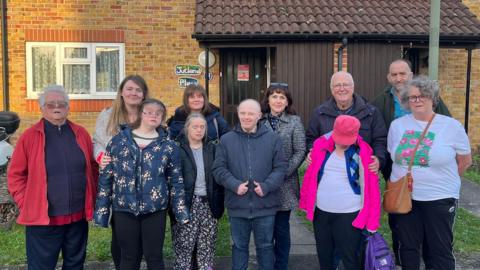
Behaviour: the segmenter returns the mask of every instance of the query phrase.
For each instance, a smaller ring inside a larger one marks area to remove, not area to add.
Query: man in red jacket
[[[88,220],[92,219],[95,200],[98,176],[98,167],[93,157],[93,148],[90,135],[84,128],[67,120],[69,109],[69,98],[63,87],[58,85],[53,85],[45,88],[43,93],[38,97],[43,118],[37,123],[25,131],[17,142],[8,171],[8,188],[20,211],[17,223],[25,225],[27,262],[29,270],[44,269],[55,269],[60,251],[62,251],[63,263],[62,269],[82,269],[85,258],[88,233]]]

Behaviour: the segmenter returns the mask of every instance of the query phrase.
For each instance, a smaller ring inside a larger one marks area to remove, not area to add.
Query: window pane
[[[56,51],[55,47],[32,47],[32,69],[33,87],[32,85],[33,92],[41,92],[44,87],[56,83]]]
[[[90,65],[76,64],[63,64],[63,80],[64,86],[67,92],[71,94],[90,94]]]
[[[65,58],[74,58],[78,59],[78,58],[82,59],[86,59],[87,57],[87,48],[76,48],[68,47],[64,49]]]
[[[96,86],[97,92],[115,92],[119,84],[120,75],[119,72],[119,61],[120,53],[119,48],[103,47],[96,47]]]

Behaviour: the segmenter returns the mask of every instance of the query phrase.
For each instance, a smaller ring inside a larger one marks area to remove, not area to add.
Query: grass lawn
[[[24,226],[15,225],[12,230],[6,231],[0,230],[0,241],[1,245],[0,252],[0,266],[26,264]],[[111,260],[110,248],[111,230],[103,228],[95,227],[90,226],[87,250],[87,261],[102,261]],[[219,223],[219,231],[216,246],[216,256],[231,256],[230,233],[227,217],[226,219],[226,213]],[[173,254],[169,222],[167,219],[167,227],[164,248],[164,256],[167,258],[173,258]]]
[[[472,153],[472,160],[473,162],[471,167],[465,172],[464,177],[478,184],[480,184],[480,152],[477,150],[476,152]]]

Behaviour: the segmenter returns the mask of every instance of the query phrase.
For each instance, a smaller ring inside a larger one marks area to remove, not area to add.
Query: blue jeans
[[[274,235],[273,234],[274,244],[275,261],[274,270],[287,270],[288,266],[289,256],[291,243],[290,232],[290,223],[289,223],[291,211],[278,211],[275,216]]]
[[[245,270],[248,268],[249,250],[249,244],[251,232],[253,231],[255,244],[256,248],[257,260],[260,270],[273,270],[274,261],[273,242],[273,233],[275,218],[275,216],[266,216],[254,218],[249,218],[229,217],[231,234],[233,240],[232,255],[232,270]]]

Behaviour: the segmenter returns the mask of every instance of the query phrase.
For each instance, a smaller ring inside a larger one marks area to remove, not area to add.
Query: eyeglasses
[[[340,83],[342,84],[337,84],[333,85],[333,88],[336,89],[348,89],[352,87],[354,85],[351,83]]]
[[[424,102],[427,98],[431,98],[429,96],[423,95],[412,95],[407,97],[409,102],[414,103],[419,101]]]
[[[288,85],[287,83],[277,82],[271,82],[270,85],[270,87],[275,88],[281,88],[288,89]]]
[[[143,111],[142,113],[147,116],[158,117],[159,117],[163,114],[162,113],[161,111],[152,112],[154,111]]]
[[[64,109],[67,107],[68,107],[68,103],[64,101],[52,101],[54,102],[49,102],[45,103],[44,107],[46,107],[48,109],[53,109],[57,108]]]

